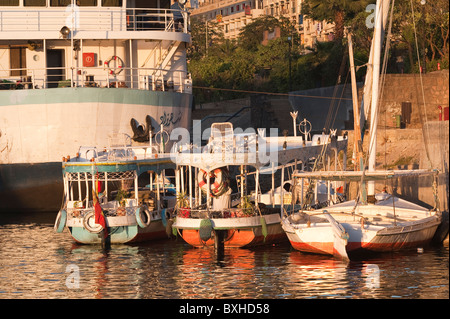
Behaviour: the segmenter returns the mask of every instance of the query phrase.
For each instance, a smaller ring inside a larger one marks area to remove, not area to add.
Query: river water
[[[226,250],[223,260],[217,260],[212,250],[191,248],[179,238],[136,245],[117,245],[106,251],[99,246],[76,245],[66,231],[60,234],[53,232],[53,215],[17,219],[0,217],[0,299],[37,298],[109,298],[132,299],[138,298],[165,299],[281,299],[315,299],[319,298],[342,299],[397,299],[449,299],[449,253],[448,240],[440,247],[426,247],[422,250],[388,254],[373,259],[354,262],[344,262],[336,258],[305,254],[293,250],[288,243],[251,249],[240,249]]]

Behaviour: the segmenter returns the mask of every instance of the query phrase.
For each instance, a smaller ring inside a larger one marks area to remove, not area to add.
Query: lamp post
[[[288,54],[289,54],[288,58],[289,64],[289,91],[292,91],[292,87],[291,70],[291,57],[292,37],[290,36],[289,35],[287,39],[288,41],[289,49]]]
[[[426,58],[428,51],[427,47],[426,46],[426,41],[424,38],[423,45],[423,65],[422,65],[420,70],[418,71],[421,73],[426,73]],[[422,8],[423,14],[423,15],[425,18],[427,13],[426,10],[426,0],[421,0],[420,3],[422,5],[423,9]],[[424,19],[425,23],[426,23],[426,18]]]

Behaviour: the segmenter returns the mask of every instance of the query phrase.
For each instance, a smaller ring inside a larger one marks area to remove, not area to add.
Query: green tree
[[[340,41],[344,36],[344,26],[359,13],[365,10],[365,9],[369,3],[374,2],[374,0],[304,0],[302,7],[302,14],[314,20],[322,21],[323,20],[335,24],[335,37],[336,41]]]
[[[193,18],[190,20],[191,32],[191,43],[187,50],[187,55],[188,59],[193,59],[200,58],[206,55],[210,48],[222,43],[224,40],[223,30],[220,26],[216,21],[206,21],[202,19]]]
[[[400,56],[404,50],[407,52],[407,58],[410,72],[418,72],[418,59],[424,59],[428,69],[435,69],[438,61],[442,64],[441,67],[448,68],[449,54],[449,4],[447,0],[429,0],[427,1],[413,0],[414,12],[414,18],[412,12],[410,0],[396,0],[394,10],[393,37],[396,41],[395,50]],[[414,31],[413,17],[415,22],[416,29]],[[417,56],[417,49],[419,52],[420,57]],[[416,46],[416,35],[417,39],[418,48]]]
[[[250,23],[243,27],[239,35],[239,45],[249,51],[253,50],[257,50],[261,43],[263,39],[263,35],[265,31],[273,32],[277,26],[279,27],[281,32],[281,37],[286,37],[294,33],[295,26],[288,18],[282,17],[277,18],[272,16],[267,15],[263,15],[255,19]]]

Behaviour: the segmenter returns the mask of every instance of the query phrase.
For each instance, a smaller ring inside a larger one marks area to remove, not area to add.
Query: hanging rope
[[[412,15],[414,33],[419,70],[419,77],[420,81],[423,104],[423,117],[419,116],[422,126],[422,134],[424,142],[424,145],[429,167],[431,170],[432,164],[430,155],[429,144],[431,139],[429,129],[425,129],[425,123],[428,123],[427,112],[427,108],[425,98],[424,88],[422,74],[421,69],[419,49],[416,28],[415,19],[414,8],[412,0],[410,0]],[[438,191],[438,175],[437,173],[433,179],[432,188],[435,202],[434,209],[440,210],[440,205]],[[420,103],[418,107],[420,108]]]
[[[386,46],[383,60],[381,83],[381,88],[379,105],[382,105],[384,94],[385,83],[386,77],[386,72],[388,60],[389,51],[390,47],[391,34],[393,18],[393,14],[395,2],[395,0],[392,1],[388,31],[386,39]],[[386,118],[387,110],[385,110],[385,114],[384,137],[384,146],[385,152],[384,150],[384,155],[385,169],[387,166],[387,160],[386,156],[387,150],[387,135],[386,126],[387,128],[386,122]],[[386,179],[384,187],[386,188]]]
[[[350,70],[348,70],[344,83],[344,87],[342,89],[340,98],[336,98],[337,92],[337,83],[334,90],[333,94],[333,98],[328,112],[324,130],[328,132],[332,125],[334,125],[343,95],[345,91],[345,86],[347,85],[348,77],[350,73]],[[309,204],[310,206],[313,196],[312,190],[315,185],[318,181],[313,181],[309,178],[309,185],[305,195],[304,194],[300,195],[305,197],[304,198],[302,209],[305,209]],[[320,169],[319,163],[324,160],[324,157],[326,153],[327,149],[329,143],[324,143],[322,147],[321,152],[317,158],[315,159],[312,171],[316,171]],[[336,108],[334,108],[334,101],[339,100],[338,104]],[[341,69],[345,59],[345,55],[341,64]]]
[[[390,21],[388,29],[388,33],[386,39],[386,46],[384,54],[381,75],[382,75],[380,81],[379,92],[372,92],[372,94],[377,94],[381,97],[377,105],[381,105],[384,88],[386,74],[388,55],[390,44],[391,32],[393,16],[393,12],[395,0],[393,1],[391,5],[390,18],[389,16]],[[371,145],[369,142],[369,148],[365,155],[363,168],[360,182],[357,186],[357,197],[352,212],[354,214],[359,203],[360,198],[362,197],[362,193],[363,189],[362,186],[364,182],[367,163],[368,162],[369,154],[374,151],[376,145]],[[375,128],[378,123],[373,123],[370,128],[369,135],[375,134]],[[378,118],[379,108],[380,107],[376,107],[375,112],[375,117]],[[373,106],[371,102],[369,106],[368,114],[371,114],[371,110]]]
[[[423,103],[424,121],[422,117],[423,116],[419,116],[422,126],[422,133],[424,141],[426,154],[429,166],[429,168],[432,168],[431,158],[429,153],[429,149],[428,147],[430,139],[429,130],[427,129],[425,134],[425,123],[428,123],[427,112],[423,82],[421,70],[420,56],[416,29],[415,18],[414,8],[412,0],[410,0],[412,15],[414,34],[418,61],[419,71],[419,77],[420,81]],[[418,102],[419,106],[420,108],[420,104]]]

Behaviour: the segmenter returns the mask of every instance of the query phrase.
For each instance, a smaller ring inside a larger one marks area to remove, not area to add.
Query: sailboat
[[[389,9],[389,1],[378,0],[376,10],[376,26],[374,32],[373,51],[373,70],[371,113],[371,124],[369,148],[369,159],[367,172],[360,156],[361,171],[346,171],[294,172],[293,177],[300,179],[306,178],[320,180],[361,181],[361,192],[357,199],[348,201],[324,208],[311,211],[300,211],[282,218],[282,225],[293,247],[299,251],[306,252],[332,255],[348,259],[361,254],[388,252],[422,247],[431,241],[442,219],[441,213],[435,209],[431,210],[397,197],[384,191],[379,194],[375,194],[375,181],[406,176],[417,176],[437,173],[431,169],[375,171],[377,113],[379,85],[381,47],[383,27],[383,10]],[[355,121],[358,126],[359,114],[355,113]],[[349,41],[349,53],[351,46],[351,41]],[[354,70],[351,68],[353,78]],[[367,194],[365,187],[367,181]],[[355,138],[359,135],[355,132]]]

